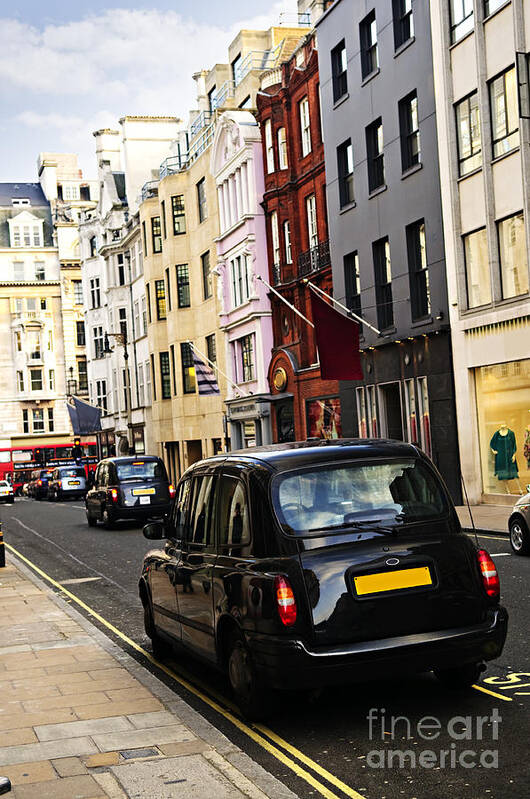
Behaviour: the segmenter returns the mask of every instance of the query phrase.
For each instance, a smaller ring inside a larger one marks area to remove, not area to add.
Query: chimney
[[[98,175],[100,178],[104,167],[108,166],[112,172],[117,172],[122,171],[121,159],[120,136],[119,131],[108,129],[101,129],[93,133],[96,140],[96,156],[98,168]]]

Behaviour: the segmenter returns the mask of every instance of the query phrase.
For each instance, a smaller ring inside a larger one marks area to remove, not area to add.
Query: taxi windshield
[[[120,481],[129,480],[167,480],[167,475],[163,463],[156,461],[150,461],[136,460],[138,461],[122,462],[116,464],[118,478]]]
[[[287,532],[299,534],[328,530],[362,529],[363,525],[374,524],[392,526],[442,517],[449,511],[442,487],[436,476],[422,461],[415,459],[400,460],[372,463],[346,463],[297,471],[280,475],[273,484],[273,501],[275,510],[281,524]]]

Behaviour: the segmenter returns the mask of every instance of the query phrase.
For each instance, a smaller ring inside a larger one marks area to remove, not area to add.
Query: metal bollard
[[[5,562],[5,548],[3,538],[2,528],[2,524],[0,520],[0,567],[5,567],[6,563]]]

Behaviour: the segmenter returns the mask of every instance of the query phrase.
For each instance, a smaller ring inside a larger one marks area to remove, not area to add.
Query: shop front
[[[530,482],[530,358],[480,367],[474,369],[478,432],[480,448],[480,462],[482,478],[482,491],[485,499],[499,495],[519,495],[526,492],[526,487]]]
[[[271,420],[271,404],[269,395],[255,396],[226,400],[227,414],[227,421],[229,428],[229,435],[232,449],[242,449],[272,443]]]

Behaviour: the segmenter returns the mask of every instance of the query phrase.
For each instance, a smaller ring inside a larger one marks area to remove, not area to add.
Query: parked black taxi
[[[171,644],[179,644],[226,671],[241,709],[249,717],[262,715],[269,689],[298,688],[433,670],[447,684],[462,688],[476,681],[486,662],[501,655],[507,631],[507,613],[499,603],[500,585],[494,562],[462,530],[448,491],[431,461],[413,445],[383,440],[341,440],[274,445],[219,456],[193,464],[180,480],[173,510],[167,522],[146,525],[144,535],[150,539],[165,539],[165,546],[146,555],[139,585],[146,631],[159,655]]]
[[[163,517],[169,513],[171,502],[175,495],[174,486],[169,482],[165,466],[162,460],[155,456],[125,456],[104,459],[98,464],[94,477],[94,481],[85,498],[86,514],[88,525],[95,526],[100,520],[106,528],[111,528],[118,519],[142,521]]]

